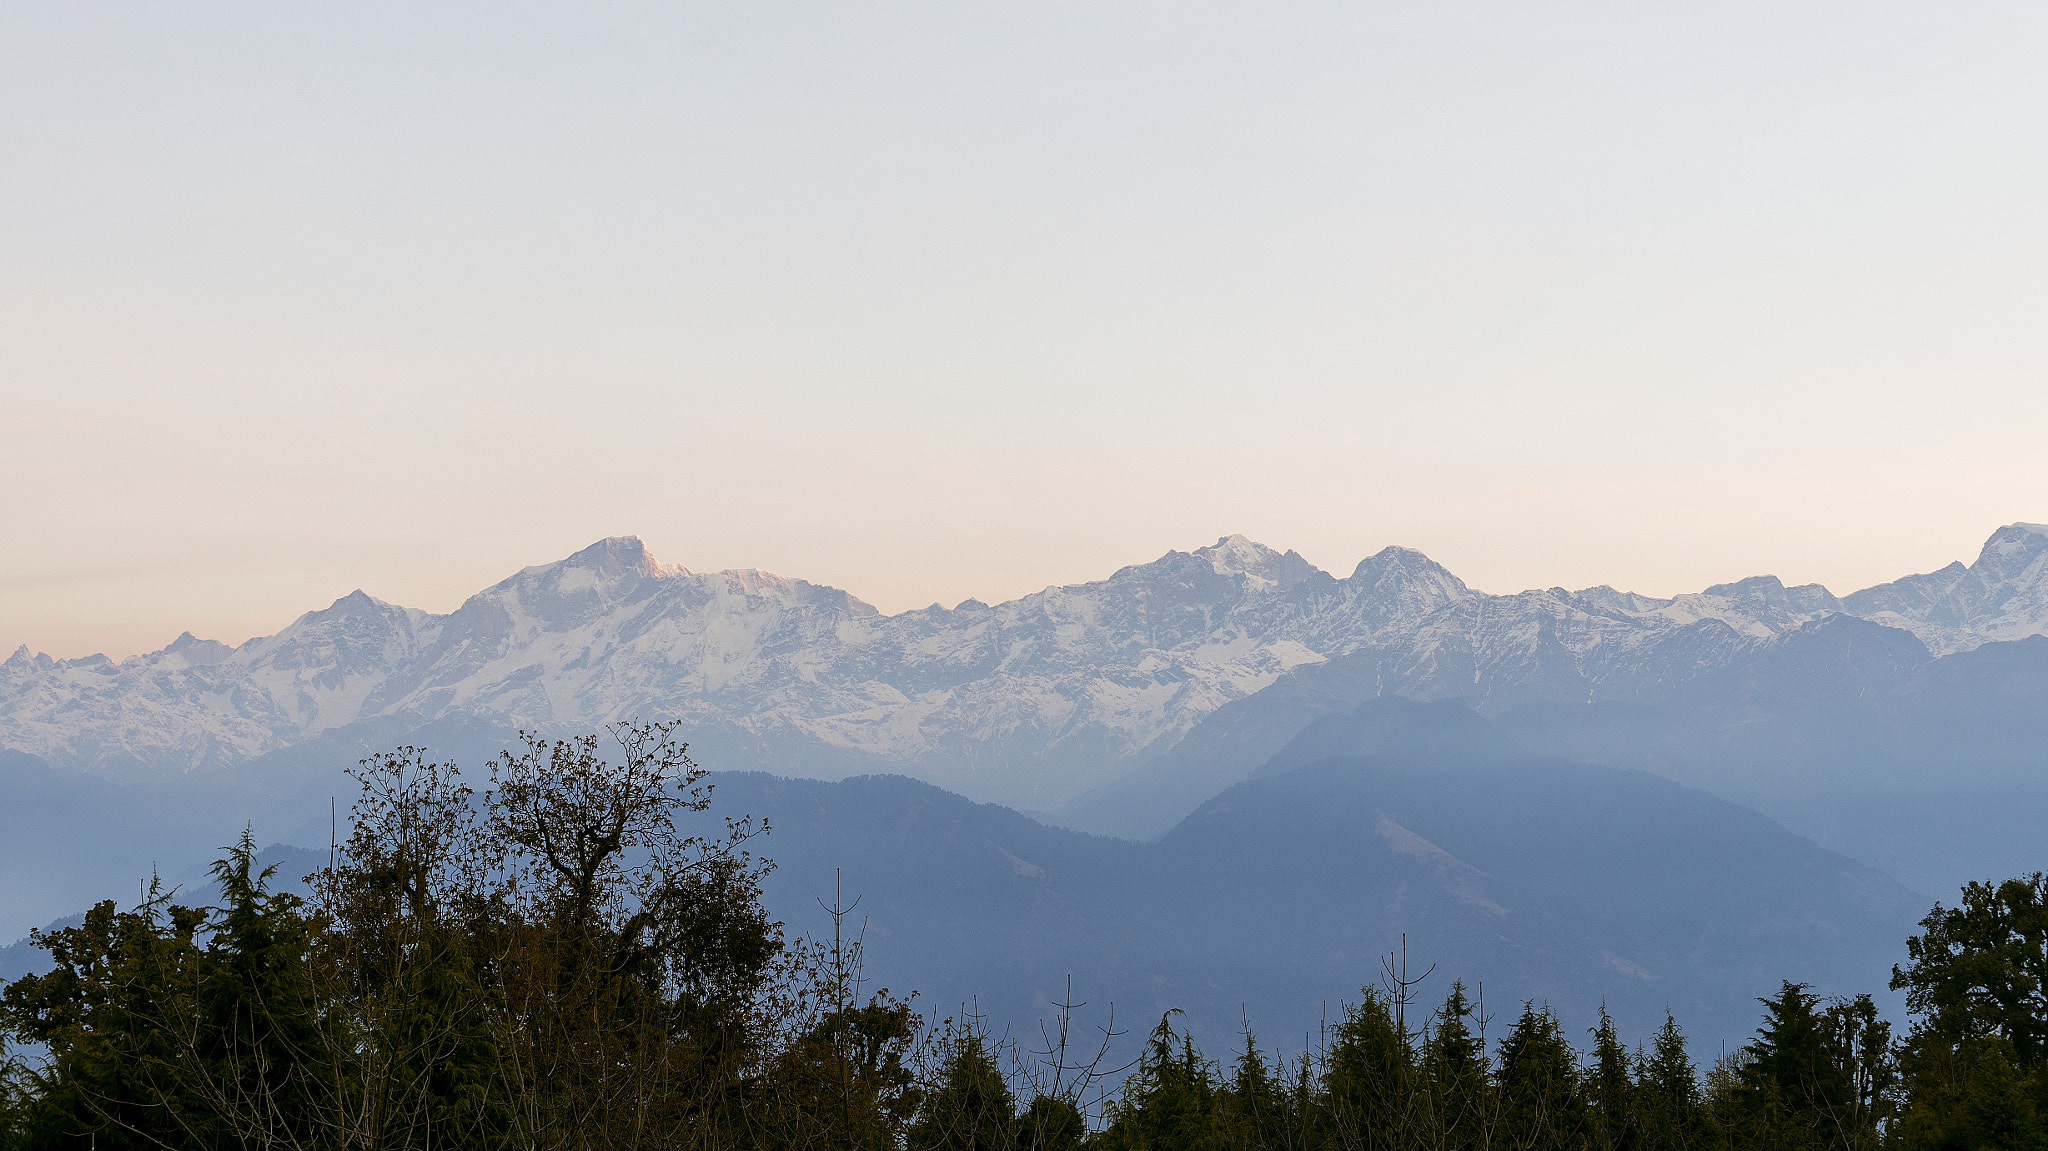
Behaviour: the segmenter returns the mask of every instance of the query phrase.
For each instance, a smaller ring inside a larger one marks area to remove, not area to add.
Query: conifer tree
[[[1240,1148],[1264,1148],[1284,1146],[1290,1117],[1289,1101],[1283,1086],[1275,1080],[1257,1048],[1255,1037],[1247,1026],[1244,1049],[1236,1061],[1231,1082],[1224,1099],[1231,1144]]]
[[[1670,1012],[1647,1054],[1642,1054],[1637,1061],[1634,1097],[1643,1151],[1682,1151],[1705,1146],[1708,1138],[1696,1069],[1687,1051],[1685,1036]]]
[[[1639,1145],[1629,1054],[1621,1041],[1604,1004],[1600,1008],[1598,1025],[1590,1031],[1594,1038],[1594,1064],[1587,1085],[1592,1114],[1592,1144],[1599,1151],[1635,1151]]]
[[[1580,1146],[1586,1134],[1587,1115],[1580,1097],[1576,1054],[1549,1009],[1537,1010],[1533,1002],[1524,1004],[1523,1012],[1499,1047],[1498,1089],[1500,1100],[1500,1117],[1494,1145],[1524,1151],[1562,1151]]]
[[[1328,1054],[1325,1081],[1326,1115],[1334,1138],[1342,1147],[1386,1151],[1407,1146],[1417,1124],[1415,1052],[1409,1038],[1397,1024],[1387,999],[1372,988],[1365,988],[1358,1004],[1347,1006]]]
[[[1102,1146],[1113,1151],[1222,1151],[1229,1147],[1229,1129],[1214,1066],[1202,1056],[1189,1035],[1174,1033],[1172,1019],[1180,1011],[1167,1011],[1147,1039],[1141,1059],[1125,1088],[1124,1098],[1111,1107],[1111,1120],[1102,1137]]]
[[[935,1089],[926,1096],[916,1122],[910,1128],[908,1142],[909,1151],[1012,1151],[1016,1146],[1016,1110],[1013,1094],[988,1052],[981,1035],[970,1029],[962,1029],[950,1042],[951,1051]]]
[[[1466,995],[1462,981],[1456,981],[1444,1003],[1435,1014],[1423,1048],[1422,1079],[1428,1093],[1432,1129],[1444,1148],[1477,1148],[1487,1145],[1495,1117],[1488,1062],[1483,1039],[1472,1030],[1476,1010]]]
[[[1086,1121],[1079,1108],[1069,1099],[1041,1094],[1034,1097],[1030,1105],[1018,1118],[1016,1143],[1017,1151],[1078,1151],[1087,1140],[1088,1132]]]

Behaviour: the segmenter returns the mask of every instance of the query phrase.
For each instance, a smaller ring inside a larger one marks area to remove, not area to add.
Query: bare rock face
[[[1370,664],[1378,691],[1424,699],[1461,697],[1489,716],[1525,703],[1658,698],[1817,619],[1845,612],[1910,632],[1938,656],[2048,631],[2048,527],[2018,523],[1995,532],[1977,561],[1837,598],[1817,585],[1789,588],[1767,575],[1665,600],[1604,588],[1481,594],[1417,551],[1389,547],[1341,578],[1240,536],[992,607],[974,600],[884,616],[847,592],[750,569],[700,573],[656,561],[633,536],[603,540],[561,561],[522,570],[441,616],[389,604],[359,591],[237,649],[185,636],[161,651],[115,663],[102,656],[61,662],[20,650],[0,665],[0,746],[115,779],[215,770],[370,720],[391,731],[453,717],[503,727],[580,732],[626,717],[681,719],[720,767],[831,777],[874,771],[903,772],[979,798],[1044,810],[1114,780],[1167,751],[1217,709],[1258,692],[1292,671],[1348,658]]]

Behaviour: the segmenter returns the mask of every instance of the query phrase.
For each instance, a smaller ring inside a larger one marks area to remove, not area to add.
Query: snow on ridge
[[[1767,575],[1665,599],[1599,588],[1484,595],[1414,549],[1384,548],[1341,579],[1242,536],[992,606],[971,600],[886,616],[844,591],[750,568],[701,573],[655,561],[635,536],[604,539],[558,562],[521,569],[443,616],[391,605],[359,591],[236,649],[183,636],[162,651],[128,661],[54,661],[19,650],[0,664],[0,744],[88,770],[127,760],[160,772],[218,768],[366,718],[465,713],[537,726],[586,727],[630,715],[670,715],[788,748],[831,748],[874,769],[905,770],[970,794],[1055,803],[1177,740],[1216,708],[1265,688],[1297,668],[1355,655],[1369,656],[1407,692],[1463,695],[1489,710],[1531,699],[1627,698],[1839,611],[1912,630],[1935,652],[2048,630],[2048,529],[2013,524],[1995,534],[1979,561],[1837,599],[1816,585],[1789,588]]]
[[[2002,526],[1988,538],[1976,561],[1967,567],[1958,561],[1934,572],[1914,575],[1859,591],[1843,598],[1844,607],[1854,614],[1914,633],[1936,656],[1971,650],[1985,643],[2048,633],[2048,526],[2023,522]]]

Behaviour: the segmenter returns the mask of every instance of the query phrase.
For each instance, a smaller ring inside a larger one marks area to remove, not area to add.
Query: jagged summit
[[[1912,632],[1938,655],[1969,649],[1990,641],[2012,639],[2048,632],[2048,526],[2022,522],[2003,526],[1989,537],[1973,565],[1953,563],[1935,572],[1909,576],[1842,597],[1845,611]]]
[[[1419,550],[1398,546],[1389,546],[1360,561],[1351,575],[1354,581],[1365,579],[1377,584],[1389,581],[1426,584],[1438,587],[1455,596],[1462,596],[1472,592],[1463,581]]]
[[[216,640],[200,639],[187,629],[162,650],[166,654],[175,654],[181,656],[187,664],[195,666],[219,663],[230,657],[235,650],[233,646]]]
[[[2025,523],[2007,524],[1989,537],[1979,556],[1976,567],[2015,571],[2026,566],[2044,554],[2048,554],[2048,525]]]
[[[609,576],[630,575],[646,578],[665,578],[691,575],[690,571],[681,565],[662,563],[654,558],[636,534],[603,538],[561,560],[524,569],[515,578],[570,569],[588,570]]]
[[[1194,550],[1193,555],[1208,562],[1217,574],[1234,574],[1250,576],[1264,586],[1285,590],[1321,572],[1293,550],[1282,553],[1237,533],[1219,538],[1216,544]]]

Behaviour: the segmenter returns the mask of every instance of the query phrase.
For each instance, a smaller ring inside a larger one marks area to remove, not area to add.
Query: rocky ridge
[[[1342,657],[1370,657],[1385,691],[1420,698],[1464,697],[1486,715],[1532,701],[1630,700],[1666,693],[1822,617],[1845,612],[1908,631],[1938,655],[2048,631],[2048,527],[2016,523],[1994,533],[1977,560],[1837,598],[1819,585],[1789,587],[1766,575],[1664,600],[1602,588],[1485,595],[1415,550],[1388,547],[1341,578],[1240,536],[994,606],[972,600],[886,616],[844,591],[748,569],[699,574],[654,560],[635,537],[605,539],[561,561],[525,569],[438,616],[354,593],[276,633],[233,647],[184,635],[161,651],[116,662],[101,656],[61,661],[20,649],[0,665],[0,746],[117,779],[217,769],[372,720],[389,732],[457,716],[487,726],[579,731],[629,716],[680,718],[717,766],[829,777],[882,769],[910,774],[978,798],[1044,809],[1160,755],[1215,709],[1265,688],[1290,670]]]

